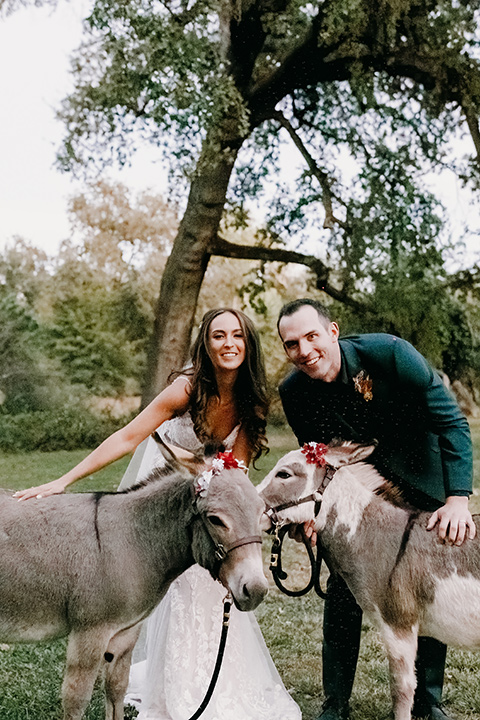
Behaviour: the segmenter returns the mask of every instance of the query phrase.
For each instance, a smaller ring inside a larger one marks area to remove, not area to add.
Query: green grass
[[[37,451],[29,453],[0,453],[0,487],[13,491],[41,484],[57,478],[61,476],[84,458],[88,452],[84,450],[77,450],[73,451],[58,451],[47,453]],[[111,491],[116,489],[129,462],[128,456],[105,468],[94,475],[77,482],[73,488],[75,492],[82,492],[98,490],[106,490]]]
[[[321,675],[322,601],[312,593],[302,598],[284,597],[270,581],[270,593],[256,612],[267,644],[286,686],[302,708],[304,720],[312,720],[317,716],[322,702]],[[0,645],[0,720],[59,720],[61,715],[59,698],[65,650],[65,640],[45,644],[31,645]],[[390,703],[387,665],[382,645],[375,630],[365,621],[360,656],[352,701],[352,720],[387,720],[390,713]],[[458,720],[480,720],[480,654],[449,648],[444,696],[447,707]],[[13,490],[41,483],[59,476],[85,456],[83,451],[65,452],[0,455],[0,486]],[[291,433],[273,428],[269,434],[271,452],[258,463],[258,469],[251,474],[256,484],[278,458],[296,445]],[[124,460],[76,484],[76,490],[115,489],[128,462]],[[285,548],[284,563],[292,583],[299,587],[306,582],[307,567],[304,551],[295,542],[288,542]],[[480,420],[470,422],[474,443],[475,493],[472,499],[472,510],[480,513]],[[86,720],[100,720],[103,716],[103,702],[101,688],[97,686],[86,716]],[[268,568],[270,541],[264,540],[265,563]]]

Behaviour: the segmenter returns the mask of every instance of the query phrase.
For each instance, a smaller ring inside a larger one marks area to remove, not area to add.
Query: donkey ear
[[[376,447],[377,443],[374,439],[371,443],[367,444],[354,443],[349,441],[338,444],[334,443],[328,447],[328,451],[325,454],[325,461],[334,467],[338,467],[352,464],[363,461],[372,454]]]
[[[186,470],[195,476],[203,468],[204,462],[204,458],[172,444],[166,442],[155,432],[152,436],[158,444],[165,459],[174,471],[179,471]]]

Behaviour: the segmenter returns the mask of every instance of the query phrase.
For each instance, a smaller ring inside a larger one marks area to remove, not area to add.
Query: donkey
[[[196,478],[171,466],[158,469],[143,483],[126,492],[60,495],[20,503],[6,494],[0,494],[0,640],[7,642],[28,642],[68,635],[66,666],[62,689],[64,720],[81,720],[100,670],[105,670],[106,720],[123,720],[123,701],[128,681],[131,654],[140,630],[140,625],[165,594],[172,581],[195,562],[206,568],[228,588],[237,607],[244,611],[253,610],[268,592],[261,556],[260,520],[265,506],[242,469],[224,469]]]
[[[267,514],[278,524],[300,523],[313,520],[329,568],[342,576],[358,603],[380,633],[388,655],[391,689],[395,720],[410,720],[416,683],[414,667],[418,635],[433,636],[444,643],[474,649],[480,647],[480,541],[478,536],[458,547],[443,543],[435,531],[426,531],[429,513],[417,511],[403,503],[400,494],[370,465],[363,462],[375,448],[347,443],[338,446],[310,443],[300,450],[292,451],[282,458],[257,488],[268,509]]]

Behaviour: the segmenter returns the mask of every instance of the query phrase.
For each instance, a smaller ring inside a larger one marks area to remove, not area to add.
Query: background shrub
[[[115,418],[106,413],[97,414],[81,405],[76,405],[42,411],[26,412],[13,415],[7,414],[0,414],[0,450],[9,452],[28,451],[38,450],[46,452],[58,450],[71,450],[79,448],[91,448],[96,446],[114,431],[120,428],[129,421],[130,417]]]

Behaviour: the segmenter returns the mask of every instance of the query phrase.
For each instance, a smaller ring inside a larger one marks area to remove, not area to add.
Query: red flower
[[[307,463],[315,464],[318,468],[319,467],[325,466],[326,462],[324,456],[328,450],[328,446],[322,443],[311,442],[305,443],[301,449],[302,453],[306,456]]]
[[[232,451],[221,452],[216,455],[213,465],[217,466],[223,462],[223,469],[246,469],[245,463],[242,461],[240,461],[234,456]],[[217,462],[220,461],[220,463]]]

